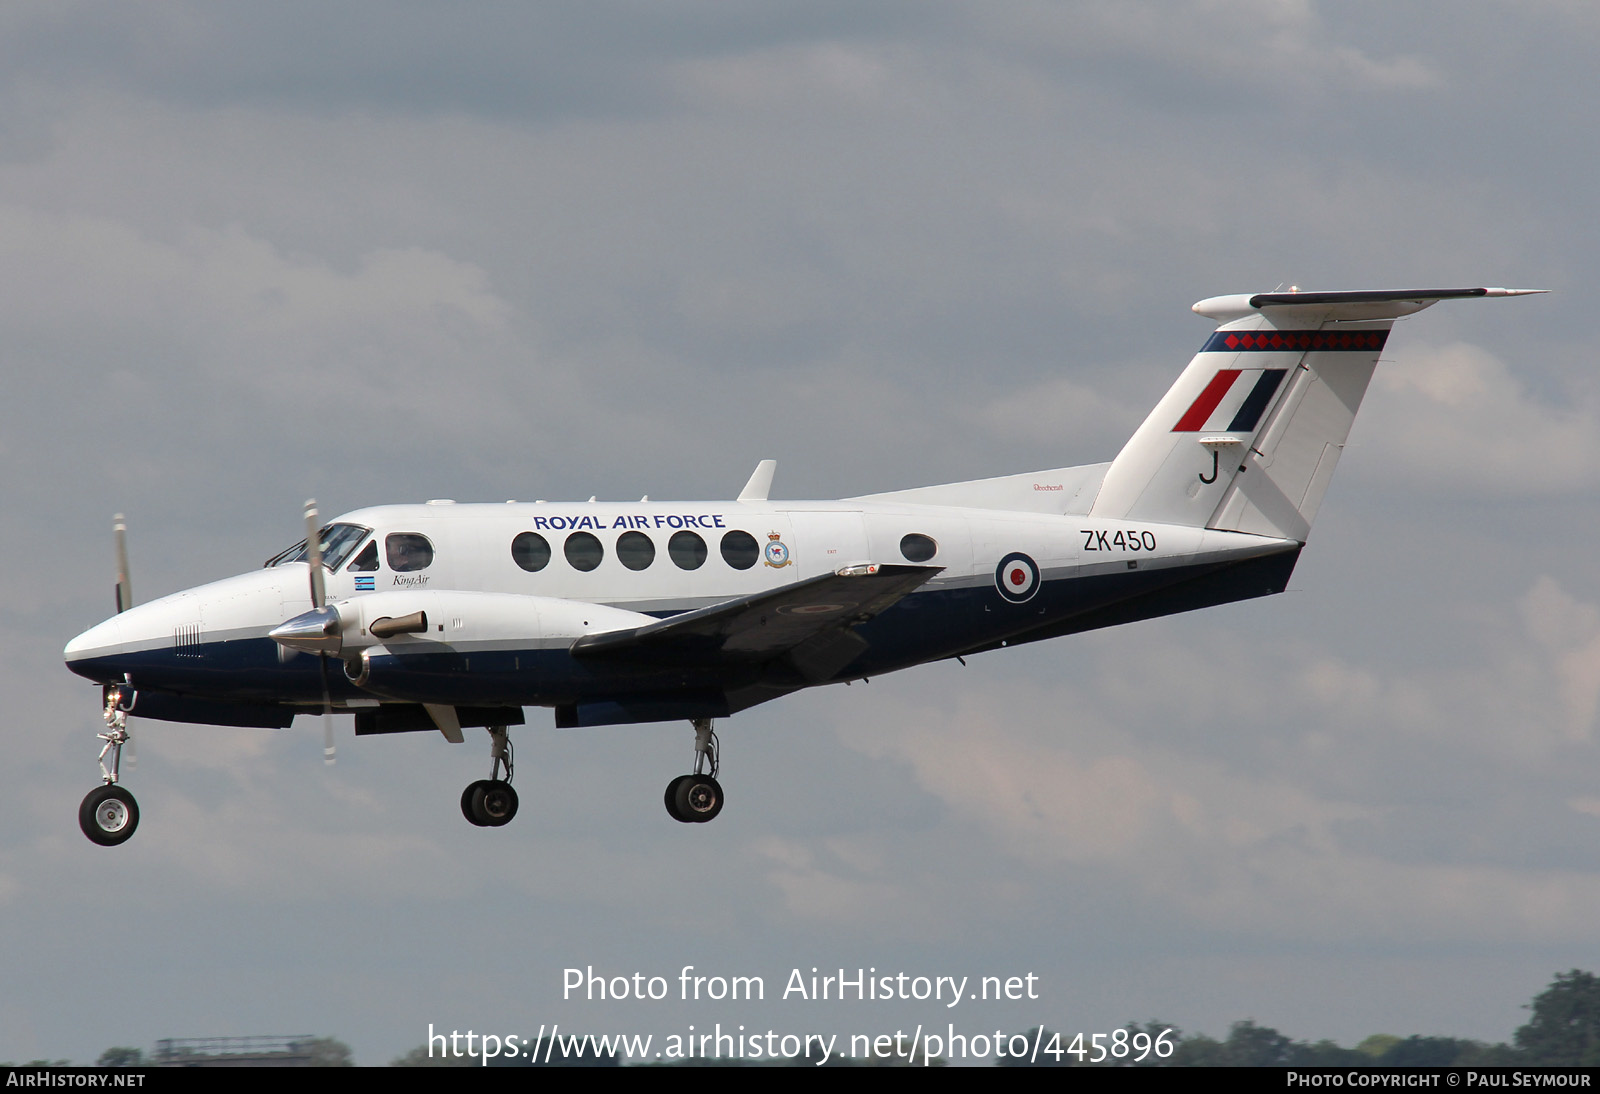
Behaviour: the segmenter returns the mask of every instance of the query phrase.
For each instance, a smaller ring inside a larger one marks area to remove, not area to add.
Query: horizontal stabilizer
[[[1298,320],[1339,321],[1393,319],[1418,312],[1441,300],[1483,297],[1506,297],[1539,294],[1549,290],[1478,287],[1463,288],[1303,292],[1297,291],[1230,295],[1208,298],[1193,305],[1192,310],[1198,314],[1224,322],[1236,320],[1254,313],[1270,313]]]

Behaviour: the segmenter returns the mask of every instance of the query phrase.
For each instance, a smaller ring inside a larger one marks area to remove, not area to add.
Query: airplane
[[[694,732],[694,765],[666,785],[664,807],[680,823],[709,822],[724,806],[715,722],[803,688],[864,679],[916,665],[1282,592],[1297,562],[1393,323],[1443,300],[1530,295],[1544,290],[1481,288],[1312,292],[1290,290],[1205,298],[1192,309],[1219,324],[1113,461],[816,502],[770,500],[775,461],[763,460],[732,501],[459,504],[446,500],[358,509],[323,525],[308,502],[305,539],[251,572],[132,606],[124,523],[115,524],[117,614],[75,637],[63,651],[69,670],[102,685],[101,784],[82,800],[79,826],[93,843],[118,846],[138,827],[139,805],[119,780],[129,717],[228,726],[288,728],[297,715],[322,715],[327,761],[333,762],[332,712],[353,713],[357,737],[426,730],[459,744],[470,727],[488,730],[491,777],[471,783],[460,798],[465,819],[483,828],[506,825],[518,810],[509,727],[525,725],[524,707],[552,707],[557,728],[687,720]]]

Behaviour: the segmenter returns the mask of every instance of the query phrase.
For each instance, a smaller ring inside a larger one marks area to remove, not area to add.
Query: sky
[[[1104,1032],[1146,1018],[1217,1037],[1248,1017],[1298,1039],[1424,1034],[1506,1041],[1556,971],[1600,966],[1600,593],[1592,579],[1600,448],[1596,339],[1581,299],[1596,274],[1600,10],[1577,0],[1398,4],[1259,0],[944,3],[208,4],[16,3],[0,12],[0,496],[8,533],[0,595],[8,721],[0,806],[0,1059],[73,1059],[165,1038],[312,1033],[344,1039],[362,1064],[384,1064],[439,1032],[765,1032]],[[1546,297],[1445,303],[1399,324],[1287,594],[804,693],[720,724],[726,809],[712,825],[676,825],[662,811],[661,789],[693,759],[687,724],[556,731],[544,710],[515,732],[521,813],[506,829],[473,829],[459,816],[459,789],[488,773],[487,739],[355,738],[341,716],[337,766],[322,766],[320,723],[274,732],[135,721],[140,832],[121,849],[93,847],[76,829],[77,802],[97,782],[98,691],[62,667],[61,646],[112,610],[112,514],[127,513],[136,600],[247,570],[298,538],[305,497],[326,512],[415,500],[732,498],[760,458],[778,460],[774,498],[827,498],[1110,459],[1210,331],[1191,302],[1292,284],[1310,289],[1499,285],[1552,289]],[[1033,999],[961,1003],[782,999],[792,970],[1036,978]],[[664,978],[662,1001],[564,999],[569,968]],[[764,978],[763,1001],[681,1000],[683,970]]]

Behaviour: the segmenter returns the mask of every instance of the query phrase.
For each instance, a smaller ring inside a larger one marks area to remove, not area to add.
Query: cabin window
[[[543,536],[533,532],[522,532],[515,537],[511,546],[511,553],[514,560],[519,567],[528,572],[537,572],[543,570],[548,564],[552,556],[550,545]]]
[[[592,571],[600,565],[604,554],[603,546],[596,536],[586,532],[575,532],[568,536],[564,544],[564,553],[568,562],[574,569],[585,572]]]
[[[684,530],[675,533],[669,538],[668,549],[669,555],[674,563],[683,570],[696,570],[704,563],[708,555],[706,542],[695,532]]]
[[[396,572],[410,572],[424,569],[431,565],[434,558],[433,544],[424,536],[416,533],[392,533],[385,537],[386,560],[390,569]]]
[[[734,530],[726,533],[722,538],[720,545],[721,553],[726,563],[731,567],[738,570],[747,570],[754,566],[759,559],[760,551],[756,540],[750,533],[740,530]]]
[[[376,539],[368,543],[350,564],[347,572],[369,572],[378,570],[378,556]]]
[[[652,540],[646,534],[636,531],[623,532],[616,542],[616,551],[619,561],[630,570],[638,571],[646,569],[653,563],[656,553],[656,549]]]
[[[933,558],[937,552],[937,544],[933,539],[925,535],[917,533],[911,533],[904,536],[900,542],[900,551],[904,558],[911,562],[918,563],[925,562]]]

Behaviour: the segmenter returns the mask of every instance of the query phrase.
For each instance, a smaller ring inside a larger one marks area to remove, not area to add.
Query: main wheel
[[[478,818],[474,813],[473,804],[474,795],[487,786],[492,785],[486,780],[478,780],[468,785],[462,793],[460,803],[463,816],[471,823],[477,826],[485,826],[486,822]]]
[[[682,785],[695,777],[691,775],[680,775],[669,782],[666,788],[664,796],[664,803],[667,811],[674,820],[685,823],[690,823],[695,819],[680,812],[677,803],[677,794]]]
[[[704,822],[714,819],[720,812],[724,801],[722,789],[717,781],[709,775],[692,775],[678,785],[675,802],[678,811],[684,819],[695,822]]]
[[[484,826],[502,826],[513,820],[518,808],[518,796],[509,783],[497,780],[479,783],[472,796],[470,806],[475,822]]]
[[[82,831],[92,841],[103,846],[114,846],[123,843],[133,835],[139,820],[139,810],[132,794],[119,785],[104,785],[91,791],[81,802],[79,819]]]

